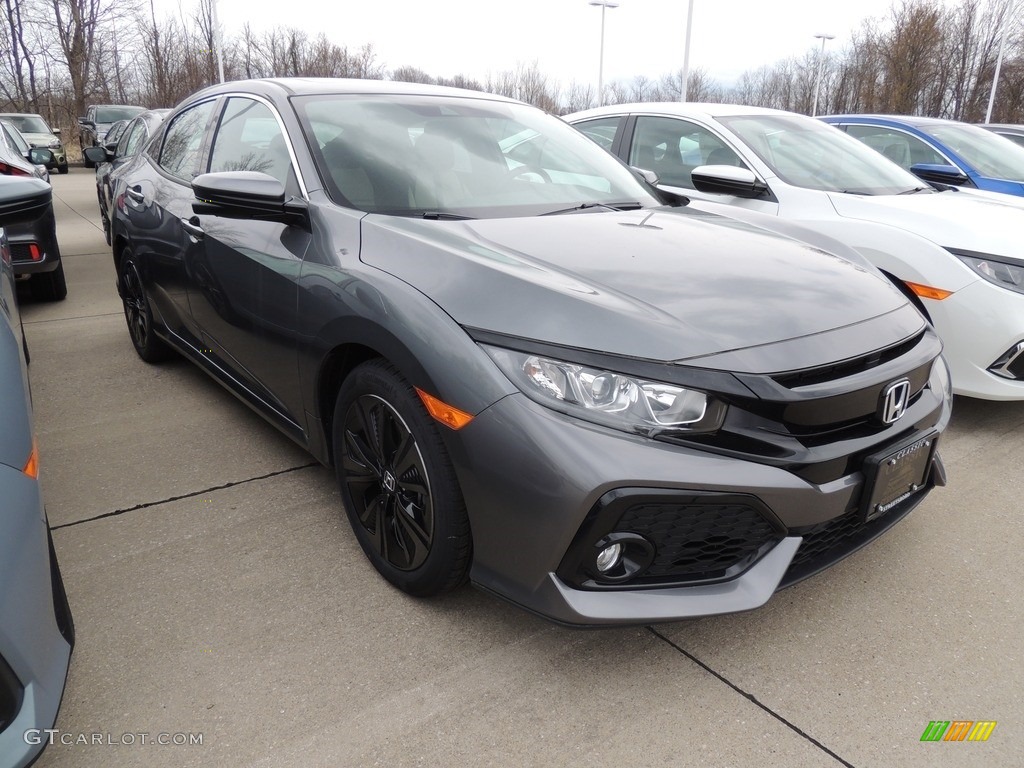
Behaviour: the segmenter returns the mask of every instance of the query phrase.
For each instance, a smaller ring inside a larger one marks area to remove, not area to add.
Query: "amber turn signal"
[[[474,417],[470,414],[453,407],[415,387],[417,393],[430,415],[437,421],[454,430],[460,429],[468,424]]]
[[[904,282],[911,290],[915,294],[920,297],[940,301],[951,296],[953,292],[908,281]]]
[[[37,444],[35,439],[33,439],[32,449],[29,457],[22,471],[28,476],[34,479],[38,479],[39,463],[39,458]]]

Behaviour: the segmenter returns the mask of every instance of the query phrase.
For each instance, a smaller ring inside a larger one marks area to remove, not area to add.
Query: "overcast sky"
[[[410,64],[438,77],[464,74],[483,80],[490,71],[494,73],[536,60],[543,71],[564,85],[573,80],[596,85],[599,59],[601,9],[581,0],[285,0],[271,4],[250,0],[219,0],[220,19],[227,34],[235,35],[247,20],[257,32],[276,26],[301,28],[316,36],[322,30],[336,43],[353,49],[370,42],[387,69]],[[731,84],[741,72],[794,55],[800,56],[821,44],[813,36],[820,32],[837,35],[827,46],[838,49],[847,44],[852,34],[867,17],[887,17],[894,0],[695,0],[690,61],[691,69],[701,67],[722,84]],[[606,10],[604,73],[606,82],[643,75],[653,79],[682,66],[688,0],[618,0],[620,7]],[[195,0],[180,0],[186,8]]]

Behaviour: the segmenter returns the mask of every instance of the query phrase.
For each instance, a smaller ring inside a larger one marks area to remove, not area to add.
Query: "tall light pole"
[[[990,93],[985,120],[985,124],[990,123],[998,81],[999,80],[1002,60],[1007,29],[1009,25],[1008,20],[1004,17],[1001,31],[999,48],[997,57],[997,61]],[[1016,1],[1008,7],[1010,18],[1013,18],[1013,12],[1016,7]]]
[[[220,83],[224,82],[223,54],[222,49],[222,37],[218,17],[218,0],[211,0],[211,8],[213,32],[213,44],[216,51],[219,79]]]
[[[611,8],[617,8],[619,4],[610,0],[588,0],[591,6],[601,6],[601,26],[600,47],[599,68],[598,91],[598,106],[603,106],[603,65],[604,51],[605,19],[606,9]]]
[[[681,91],[680,102],[686,102],[688,97],[688,84],[689,62],[691,37],[693,10],[693,6],[694,0],[689,0],[684,51],[684,57],[683,66],[681,74]]]
[[[821,39],[821,47],[819,56],[816,81],[812,111],[812,117],[816,116],[821,82],[823,73],[825,46],[827,40],[835,39],[835,35],[827,33],[818,33],[813,36]]]

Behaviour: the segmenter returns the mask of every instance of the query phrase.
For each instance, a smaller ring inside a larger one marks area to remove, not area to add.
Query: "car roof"
[[[37,113],[11,112],[3,112],[5,113],[0,113],[0,117],[37,117],[42,118],[42,114]]]
[[[712,117],[747,115],[791,115],[795,113],[775,109],[734,104],[691,102],[640,102],[611,105],[591,109],[565,116],[566,119],[581,119],[605,115],[640,112],[685,117],[699,116]]]
[[[425,95],[450,96],[513,103],[520,103],[515,100],[486,92],[443,86],[395,81],[339,78],[296,78],[271,78],[236,81],[211,86],[190,96],[186,101],[191,102],[196,98],[221,93],[244,92],[267,96],[285,96],[342,94]]]
[[[867,119],[881,122],[885,121],[914,126],[924,126],[944,124],[964,124],[959,121],[948,119],[919,116],[876,114],[846,114],[822,116],[826,120],[836,120]]]

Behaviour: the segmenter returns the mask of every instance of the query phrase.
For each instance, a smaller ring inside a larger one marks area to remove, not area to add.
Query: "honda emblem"
[[[909,404],[910,394],[910,382],[906,379],[901,379],[890,384],[882,393],[880,413],[881,421],[885,424],[893,424],[903,416]]]

